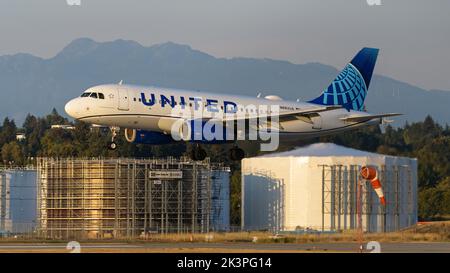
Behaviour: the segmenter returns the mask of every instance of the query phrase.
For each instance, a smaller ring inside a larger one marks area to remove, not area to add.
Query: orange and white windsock
[[[374,189],[378,196],[382,205],[386,205],[386,203],[382,187],[380,182],[378,178],[377,171],[374,167],[367,166],[363,166],[365,167],[362,167],[360,173],[363,178],[370,181],[371,184],[373,189]]]

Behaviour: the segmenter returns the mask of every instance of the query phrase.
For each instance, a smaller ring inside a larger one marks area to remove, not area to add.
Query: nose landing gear
[[[110,150],[116,150],[118,146],[116,142],[114,141],[116,136],[117,136],[117,132],[121,129],[117,127],[110,127],[110,128],[112,135],[111,141],[107,143],[107,148]]]

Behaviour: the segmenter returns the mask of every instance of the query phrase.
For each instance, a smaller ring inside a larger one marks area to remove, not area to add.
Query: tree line
[[[0,128],[0,143],[1,159],[4,165],[24,165],[32,163],[38,156],[61,157],[157,157],[189,155],[192,145],[188,143],[180,143],[165,145],[143,145],[126,142],[122,130],[116,140],[119,146],[117,150],[113,151],[107,149],[106,144],[111,138],[109,130],[100,128],[92,128],[88,125],[80,121],[71,122],[54,111],[43,117],[37,117],[29,114],[20,128],[10,118],[5,118]],[[420,219],[428,220],[448,217],[450,213],[450,129],[448,125],[442,126],[428,116],[422,122],[408,123],[401,127],[395,128],[389,125],[382,131],[377,127],[369,127],[345,133],[302,141],[298,146],[306,145],[317,142],[330,142],[357,149],[390,155],[413,157],[418,159],[419,213]],[[241,184],[240,163],[229,161],[228,156],[228,151],[233,145],[204,145],[212,161],[224,162],[232,167],[231,188],[231,219],[237,225],[240,221],[240,194]],[[260,155],[259,144],[243,143],[243,147],[248,156]],[[59,129],[50,129],[55,124],[74,125],[74,130]],[[280,151],[288,150],[293,148],[281,145]],[[24,139],[17,139],[16,134],[24,134]]]

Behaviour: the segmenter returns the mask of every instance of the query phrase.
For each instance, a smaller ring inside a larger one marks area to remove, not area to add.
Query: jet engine
[[[148,131],[137,129],[125,129],[125,137],[127,141],[131,143],[144,144],[154,144],[152,145],[168,144],[174,142],[173,138],[169,135],[157,132]]]

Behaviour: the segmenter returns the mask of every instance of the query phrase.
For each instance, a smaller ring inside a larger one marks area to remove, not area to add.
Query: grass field
[[[359,246],[366,245],[370,240],[379,242],[384,252],[416,252],[421,253],[426,252],[431,253],[450,252],[450,221],[441,222],[421,223],[403,231],[388,233],[365,233],[361,242],[356,231],[349,231],[333,234],[304,234],[300,235],[288,234],[275,235],[268,232],[243,232],[196,234],[154,234],[148,237],[131,240],[104,239],[88,240],[77,240],[82,247],[82,253],[272,253],[351,252],[359,252]],[[66,253],[71,252],[66,247],[69,240],[56,240],[28,239],[18,238],[14,239],[2,238],[0,242],[0,253]]]
[[[274,236],[274,233],[264,232],[241,232],[219,233],[197,234],[152,234],[145,238],[141,238],[130,240],[104,239],[86,240],[77,240],[81,242],[100,243],[130,243],[134,244],[145,243],[196,243],[200,242],[221,243],[324,243],[340,242],[344,243],[359,242],[358,232],[352,230],[340,233],[330,234],[282,234]],[[397,232],[385,233],[365,233],[363,237],[365,241],[392,242],[450,242],[450,221],[435,222],[421,223],[405,230]],[[32,243],[30,242],[39,243],[43,242],[50,243],[64,243],[68,241],[65,240],[21,239],[1,238],[0,243]]]
[[[352,230],[334,234],[282,234],[276,237],[272,233],[264,232],[244,232],[226,233],[192,234],[153,235],[145,240],[147,242],[151,241],[158,242],[213,242],[226,243],[239,242],[274,243],[312,243],[325,242],[329,243],[334,242],[357,242],[359,239],[357,231]],[[367,233],[363,236],[365,241],[394,242],[450,242],[450,221],[444,222],[436,222],[419,224],[411,228],[399,232],[383,233]]]

